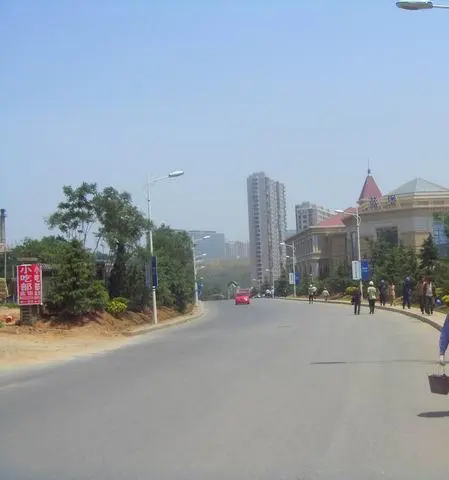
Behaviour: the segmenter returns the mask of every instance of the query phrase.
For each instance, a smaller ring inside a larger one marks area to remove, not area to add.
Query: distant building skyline
[[[258,172],[250,175],[247,180],[248,213],[249,235],[251,267],[252,278],[263,282],[266,278],[272,281],[280,277],[281,267],[286,262],[286,247],[280,244],[285,240],[287,227],[286,214],[286,198],[285,185],[268,177],[264,172]]]
[[[217,232],[213,230],[190,230],[186,232],[196,242],[196,255],[204,255],[204,261],[206,262],[216,260],[221,260],[225,258],[225,234]],[[203,238],[208,237],[210,238]]]
[[[230,260],[233,259],[249,258],[249,241],[225,241],[225,258]]]
[[[296,232],[294,233],[300,232],[312,226],[318,225],[325,220],[334,214],[332,211],[319,205],[313,203],[309,201],[306,201],[295,205]]]

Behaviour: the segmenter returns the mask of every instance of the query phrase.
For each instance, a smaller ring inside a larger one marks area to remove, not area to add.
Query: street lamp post
[[[426,10],[435,8],[442,9],[449,9],[449,5],[443,5],[435,4],[431,1],[399,1],[395,3],[397,7],[404,10]]]
[[[292,251],[292,266],[294,277],[293,292],[295,299],[296,297],[296,265],[295,246],[293,241],[292,244],[288,244],[284,242],[281,242],[280,245],[282,245],[291,249]]]
[[[359,209],[358,205],[357,205],[355,214],[354,212],[349,212],[342,210],[335,210],[335,212],[340,213],[352,215],[356,222],[357,247],[358,260],[360,268],[361,268],[361,253],[360,236],[360,232],[361,218],[359,214]],[[362,300],[363,298],[363,282],[361,277],[360,276],[359,283]]]
[[[193,267],[194,279],[195,301],[195,303],[196,307],[199,303],[198,287],[197,276],[197,269],[198,271],[197,264],[198,259],[196,256],[196,244],[197,242],[202,240],[209,239],[211,235],[206,235],[197,239],[194,238],[194,234],[193,233],[191,237],[192,245]],[[207,254],[203,254],[198,257],[201,258],[203,257]]]
[[[153,226],[151,220],[151,186],[160,181],[167,179],[175,178],[183,175],[185,173],[181,170],[177,170],[169,173],[168,175],[151,180],[147,178],[146,192],[147,202],[147,216],[149,233],[148,237],[148,241],[150,250],[150,254],[153,259],[154,254],[153,237]],[[158,322],[157,302],[156,285],[152,283],[152,316],[153,324],[157,324]]]

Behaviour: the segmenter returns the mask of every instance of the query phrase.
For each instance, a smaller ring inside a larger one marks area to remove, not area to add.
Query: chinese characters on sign
[[[36,264],[17,265],[17,292],[19,305],[42,305],[42,272],[41,265]]]

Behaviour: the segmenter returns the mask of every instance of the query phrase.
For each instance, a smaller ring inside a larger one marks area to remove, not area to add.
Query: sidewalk
[[[432,315],[423,315],[419,308],[413,306],[409,309],[403,309],[401,305],[383,307],[376,303],[376,309],[394,312],[408,316],[419,320],[430,325],[440,331],[444,323],[447,314],[435,311]],[[352,307],[350,301],[344,300],[328,300],[328,303],[346,305]],[[286,297],[286,300],[301,301],[308,301],[308,299],[303,297]],[[368,308],[368,302],[362,302],[362,307]],[[315,299],[315,302],[325,303],[323,299]]]

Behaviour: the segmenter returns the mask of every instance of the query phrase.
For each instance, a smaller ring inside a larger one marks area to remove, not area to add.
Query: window
[[[391,245],[397,245],[399,244],[399,240],[398,231],[397,227],[388,227],[384,228],[377,228],[376,231],[377,240],[383,241],[390,244]]]
[[[433,235],[434,243],[437,245],[445,245],[449,243],[449,240],[445,234],[443,224],[439,222],[434,222],[433,229]]]

